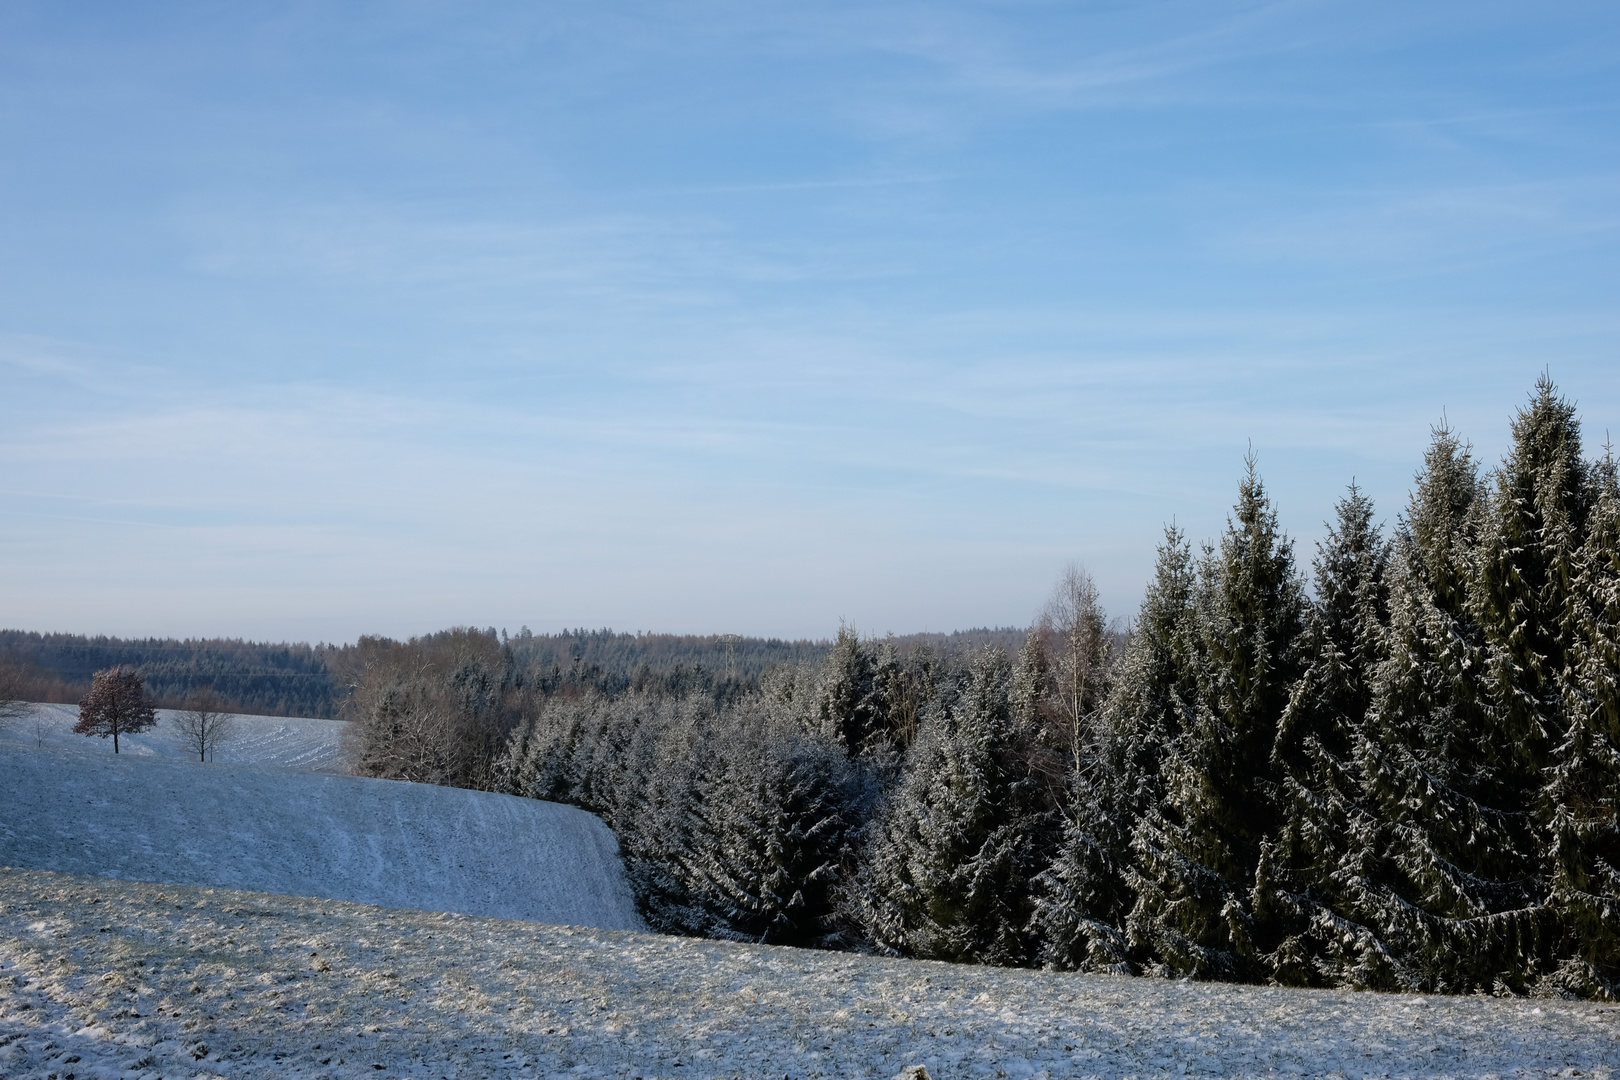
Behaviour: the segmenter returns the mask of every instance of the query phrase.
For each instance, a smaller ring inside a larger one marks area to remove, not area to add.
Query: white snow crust
[[[0,864],[138,881],[206,885],[618,929],[644,929],[623,873],[616,840],[600,819],[576,808],[512,796],[384,780],[136,755],[12,746],[0,747]]]
[[[214,759],[219,764],[242,764],[342,774],[348,772],[342,750],[342,734],[349,724],[336,720],[245,715],[235,715],[233,735],[219,746]],[[79,716],[78,705],[34,704],[31,714],[0,725],[0,747],[43,747],[113,755],[112,739],[76,734],[71,731]],[[173,725],[174,710],[158,710],[158,724],[144,733],[119,736],[119,756],[152,757],[197,761],[195,750],[184,744]],[[36,733],[35,717],[43,721],[43,730]]]
[[[1594,1003],[1305,991],[968,967],[369,907],[336,901],[77,878],[35,871],[0,870],[0,1075],[10,1078],[237,1076],[314,1077],[868,1077],[887,1080],[918,1064],[934,1079],[1009,1077],[1616,1077],[1620,1009]]]

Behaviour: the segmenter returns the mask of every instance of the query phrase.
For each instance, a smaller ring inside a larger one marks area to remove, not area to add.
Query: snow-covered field
[[[370,907],[337,901],[78,878],[33,871],[0,870],[0,1075],[7,1077],[213,1076],[618,1077],[894,1077],[910,1065],[925,1065],[930,1077],[1064,1076],[1614,1077],[1620,1053],[1620,1008],[1586,1003],[1316,992],[975,968]]]
[[[243,764],[333,773],[347,773],[342,752],[342,733],[348,724],[334,720],[243,715],[234,718],[235,733],[217,749],[217,764]],[[113,755],[112,740],[75,734],[70,730],[79,718],[77,705],[35,704],[30,715],[0,724],[0,747],[43,747]],[[179,760],[196,760],[196,750],[185,745],[172,724],[173,710],[159,710],[158,726],[138,735],[119,736],[119,756],[156,757]]]
[[[0,864],[122,879],[231,887],[383,904],[614,928],[641,928],[612,834],[597,817],[571,807],[511,796],[383,780],[80,750],[0,748]]]
[[[42,749],[27,719],[0,733],[0,863],[0,949],[0,1078],[287,1076],[893,1077],[918,1064],[932,1077],[1061,1076],[1620,1077],[1620,1008],[1584,1003],[1309,992],[986,969],[663,937],[614,928],[639,926],[610,834],[598,819],[571,808],[497,795],[334,775],[342,724],[260,717],[210,765],[188,759],[166,730],[131,739],[116,759],[109,744],[69,733],[76,709],[48,706]]]

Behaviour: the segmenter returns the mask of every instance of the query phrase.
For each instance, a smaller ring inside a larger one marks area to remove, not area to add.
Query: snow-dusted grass
[[[1313,992],[986,969],[367,907],[345,902],[67,877],[34,871],[0,870],[0,1076],[284,1076],[893,1077],[909,1064],[924,1064],[932,1077],[1061,1076],[1615,1076],[1620,1009],[1588,1003]]]
[[[611,832],[598,818],[575,808],[512,796],[384,780],[99,752],[0,748],[0,864],[132,880],[232,887],[428,909],[627,929],[641,927]]]
[[[219,746],[215,760],[221,764],[241,764],[333,773],[347,773],[342,751],[342,733],[348,724],[335,720],[244,715],[234,717],[234,735]],[[0,724],[0,747],[43,747],[53,749],[70,749],[113,756],[112,740],[72,733],[79,711],[76,705],[35,704],[30,715]],[[196,760],[195,749],[185,744],[172,725],[173,710],[158,710],[158,725],[144,733],[119,737],[119,756],[154,757],[178,760]],[[43,722],[36,728],[35,718]]]
[[[77,709],[51,705],[43,751],[27,718],[0,732],[0,863],[138,880],[73,877],[37,869],[0,869],[0,1078],[284,1076],[891,1077],[918,1063],[934,1078],[1016,1076],[1575,1076],[1607,1080],[1620,1074],[1620,1009],[1587,1003],[1438,998],[1282,990],[971,968],[523,922],[441,911],[483,912],[606,926],[638,926],[609,833],[595,817],[551,803],[307,771],[341,772],[341,723],[253,717],[213,765],[191,761],[167,727],[126,741],[115,759],[109,742],[70,734]],[[292,896],[141,881],[240,885]],[[393,910],[316,897],[343,897],[432,910]]]

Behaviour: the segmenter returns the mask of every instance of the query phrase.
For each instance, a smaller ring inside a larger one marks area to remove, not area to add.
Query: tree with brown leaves
[[[80,718],[72,731],[89,736],[112,737],[115,755],[119,750],[118,741],[120,734],[132,734],[149,729],[156,724],[156,711],[145,696],[143,681],[135,669],[119,666],[94,673],[91,691],[80,703]]]

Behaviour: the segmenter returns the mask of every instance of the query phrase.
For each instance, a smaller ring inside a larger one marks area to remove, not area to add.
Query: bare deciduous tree
[[[22,665],[8,658],[0,658],[0,724],[28,715],[30,709],[28,698],[29,681]]]
[[[1070,756],[1075,771],[1082,769],[1087,726],[1106,689],[1110,648],[1105,614],[1099,602],[1097,586],[1089,573],[1078,562],[1067,565],[1040,617],[1038,627],[1050,664],[1052,697],[1057,713],[1049,730],[1056,743]]]
[[[210,687],[202,687],[193,691],[187,699],[185,708],[173,714],[172,722],[188,749],[198,753],[200,761],[212,760],[219,745],[234,735],[236,728],[236,717],[222,708],[220,700]]]

